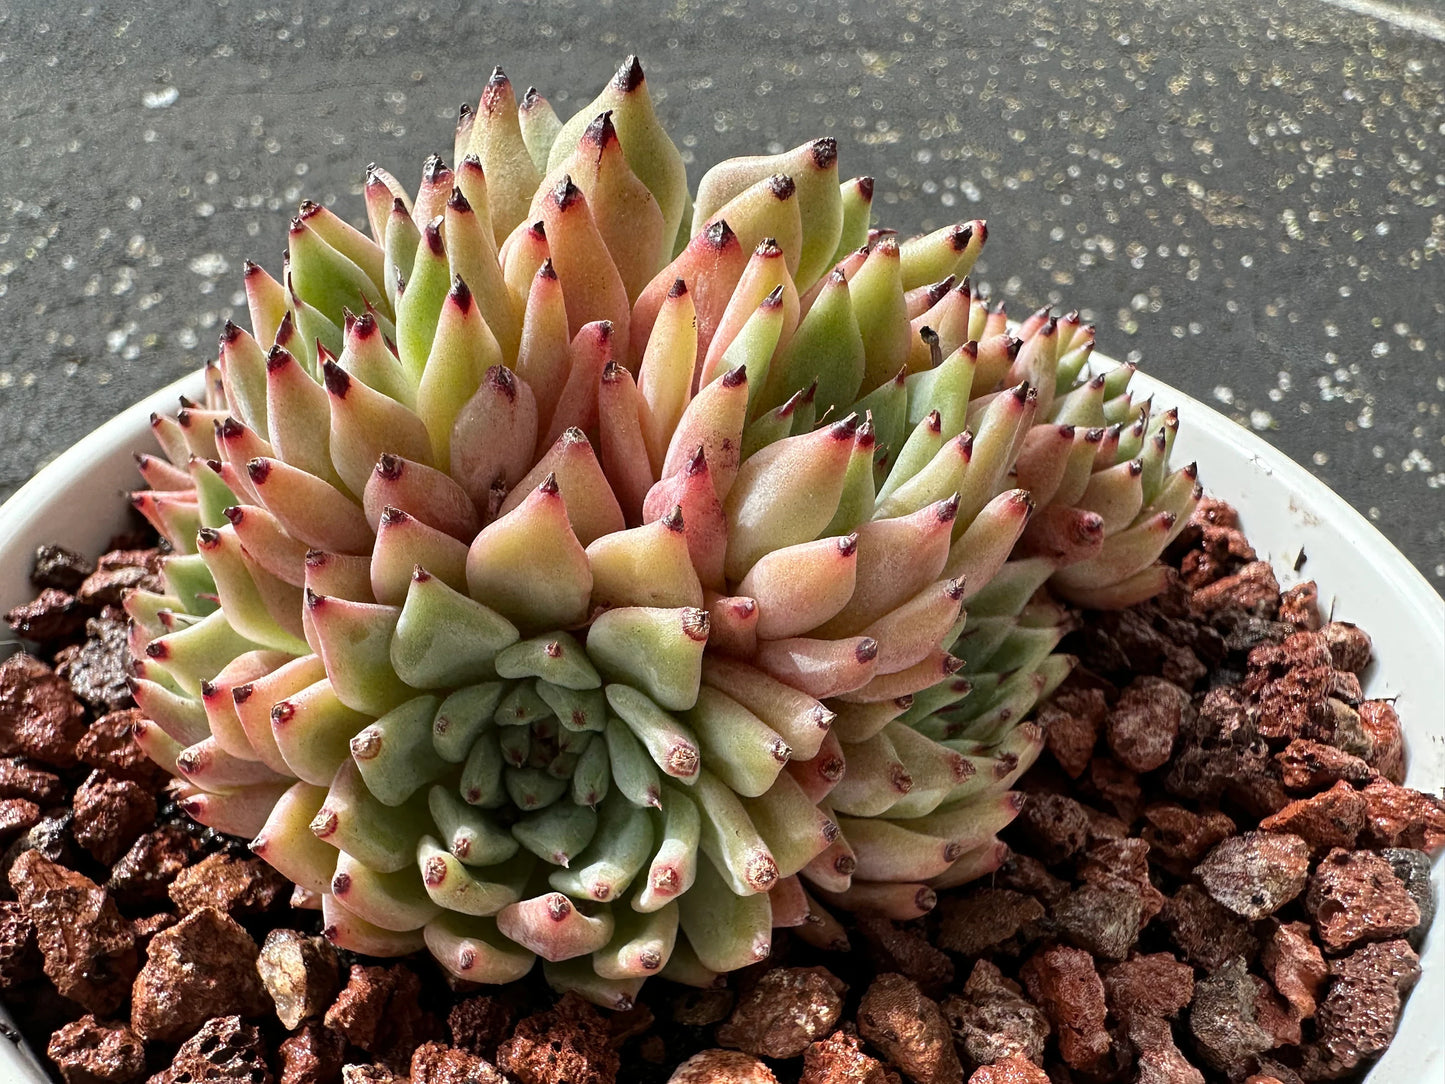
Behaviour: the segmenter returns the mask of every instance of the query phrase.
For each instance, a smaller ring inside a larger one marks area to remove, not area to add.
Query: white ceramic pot
[[[1445,782],[1445,601],[1378,531],[1313,476],[1256,437],[1208,407],[1140,374],[1132,385],[1180,407],[1181,427],[1175,450],[1176,462],[1196,460],[1209,493],[1236,506],[1252,544],[1274,567],[1282,586],[1315,578],[1324,610],[1362,625],[1373,637],[1376,659],[1365,676],[1364,689],[1370,697],[1395,696],[1406,736],[1409,785],[1437,793]],[[195,376],[183,379],[117,416],[43,469],[0,510],[0,611],[33,597],[27,578],[36,546],[49,541],[95,555],[124,521],[120,494],[139,486],[131,453],[153,448],[147,420],[152,412],[174,410],[179,394],[199,396],[200,380]],[[1442,1079],[1445,1069],[1445,1037],[1440,1026],[1440,1010],[1445,1001],[1445,885],[1437,862],[1434,888],[1439,915],[1422,953],[1423,975],[1406,1007],[1396,1039],[1366,1079],[1374,1084]],[[33,1052],[0,1041],[0,1081],[45,1081]]]

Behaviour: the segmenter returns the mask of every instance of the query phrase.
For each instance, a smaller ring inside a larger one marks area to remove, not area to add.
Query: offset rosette
[[[1020,799],[1009,789],[1043,744],[1028,711],[1067,675],[1071,660],[1054,652],[1070,616],[1048,591],[1086,605],[1123,605],[1160,587],[1154,561],[1194,500],[1193,473],[1166,471],[1174,420],[1128,398],[1128,371],[1090,376],[1091,329],[1040,314],[1014,331],[966,280],[987,235],[980,220],[903,242],[869,227],[872,180],[840,181],[833,140],[715,166],[690,197],[680,155],[657,122],[640,66],[631,59],[595,100],[564,125],[533,90],[518,103],[500,70],[458,124],[455,166],[429,158],[414,196],[374,165],[365,186],[369,236],[311,202],[293,220],[281,276],[245,265],[251,331],[227,323],[203,399],[153,423],[163,456],[142,456],[137,506],[171,544],[163,592],[130,595],[141,745],[174,774],[185,808],[202,823],[254,838],[253,849],[318,899],[334,942],[376,956],[427,948],[456,976],[491,983],[519,978],[541,957],[550,982],[608,1005],[626,1005],[648,974],[701,983],[765,957],[776,925],[828,944],[841,930],[826,907],[869,907],[905,919],[931,908],[935,890],[993,870]]]

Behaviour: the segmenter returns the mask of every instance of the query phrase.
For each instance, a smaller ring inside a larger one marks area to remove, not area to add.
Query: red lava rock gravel
[[[143,1043],[128,1027],[120,1023],[101,1023],[88,1014],[54,1031],[45,1052],[58,1068],[66,1084],[130,1084],[144,1076],[146,1062]]]
[[[606,1027],[600,1011],[572,995],[565,995],[553,1008],[522,1019],[511,1037],[499,1046],[497,1060],[500,1068],[523,1084],[551,1084],[565,1079],[572,1084],[611,1084],[617,1075],[621,1059],[606,1038]]]
[[[798,1084],[899,1084],[899,1077],[878,1060],[864,1052],[857,1036],[843,1031],[836,1031],[826,1039],[810,1044],[804,1053],[802,1074]]]
[[[779,968],[765,973],[754,986],[740,996],[731,1016],[716,1032],[717,1042],[761,1057],[784,1059],[801,1055],[811,1043],[829,1034],[842,1012],[845,985],[823,968]]]
[[[1334,849],[1320,862],[1311,879],[1305,905],[1314,919],[1316,931],[1327,949],[1339,952],[1362,940],[1378,940],[1406,933],[1420,923],[1419,907],[1387,861],[1372,852]]]
[[[187,1084],[204,1079],[289,1084],[778,1084],[1306,1084],[1360,1074],[1393,1037],[1433,907],[1430,856],[1445,845],[1445,802],[1405,787],[1400,720],[1393,702],[1366,698],[1359,676],[1374,652],[1364,629],[1323,619],[1312,583],[1281,590],[1225,505],[1205,500],[1168,555],[1180,576],[1160,597],[1126,611],[1091,615],[1062,645],[1081,665],[1037,713],[1046,753],[1018,787],[1029,794],[993,876],[938,894],[937,908],[916,921],[844,914],[826,932],[775,930],[773,958],[703,990],[652,980],[627,1012],[609,1013],[548,990],[538,974],[500,989],[448,981],[424,954],[380,962],[336,951],[322,936],[314,897],[295,892],[244,846],[189,822],[173,803],[167,777],[135,746],[120,598],[129,585],[154,582],[158,554],[143,537],[121,540],[95,564],[49,547],[36,565],[37,598],[6,615],[16,633],[44,641],[0,666],[0,858],[15,899],[0,899],[0,994],[65,1084]]]
[[[267,1051],[259,1029],[234,1015],[209,1019],[180,1046],[169,1068],[152,1078],[150,1084],[193,1084],[204,1081],[233,1081],[239,1084],[273,1084],[274,1078],[267,1063]]]
[[[232,1012],[247,1018],[259,1017],[272,1008],[256,970],[257,948],[249,934],[230,917],[212,908],[203,908],[186,915],[179,923],[155,935],[150,942],[146,963],[135,978],[130,1025],[144,1039],[182,1041],[207,1019]]]
[[[84,876],[51,861],[33,849],[22,854],[10,869],[10,884],[34,927],[36,944],[44,960],[44,972],[60,993],[95,1014],[109,1014],[124,1005],[137,969],[137,956],[132,931],[104,890]]]
[[[858,1009],[859,1035],[884,1054],[885,1059],[918,1084],[950,1084],[962,1078],[962,1069],[952,1041],[952,1034],[937,1004],[922,993],[917,984],[899,974],[879,975],[865,993]]]
[[[1245,919],[1254,920],[1272,914],[1303,891],[1309,874],[1309,845],[1297,836],[1271,832],[1251,832],[1221,841],[1194,871],[1213,899]]]

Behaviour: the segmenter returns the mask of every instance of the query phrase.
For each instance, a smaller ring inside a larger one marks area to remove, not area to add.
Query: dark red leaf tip
[[[426,158],[423,168],[423,182],[427,184],[437,184],[449,182],[452,172],[441,157],[435,153]]]
[[[573,181],[570,174],[565,174],[553,189],[552,196],[559,209],[566,210],[580,200],[584,200],[583,194]]]
[[[703,237],[708,246],[716,250],[722,250],[731,242],[736,242],[736,236],[725,219],[716,219],[707,226],[703,233]]]
[[[790,199],[795,195],[796,189],[795,183],[789,174],[773,174],[766,180],[770,192],[780,201]]]
[[[605,110],[590,121],[584,130],[580,141],[600,148],[618,140],[612,120],[612,110]]]
[[[683,609],[682,618],[682,630],[687,637],[696,642],[706,641],[710,633],[710,617],[706,610],[694,608]]]
[[[268,373],[277,371],[295,362],[294,356],[282,346],[272,346],[266,357],[266,368]]]
[[[636,55],[630,55],[624,62],[615,75],[613,81],[616,88],[626,93],[630,93],[642,85],[645,80],[645,76],[640,61]]]
[[[379,456],[374,472],[380,478],[389,482],[395,482],[402,476],[404,469],[404,459],[392,453],[384,453]]]
[[[453,277],[448,296],[452,303],[464,314],[470,312],[473,304],[473,296],[471,291],[459,274]]]
[[[510,400],[514,400],[518,392],[517,380],[515,374],[504,365],[496,365],[488,368],[485,378],[487,385]]]
[[[328,393],[338,399],[345,399],[350,390],[351,379],[348,373],[334,361],[328,360],[323,363],[323,382]]]

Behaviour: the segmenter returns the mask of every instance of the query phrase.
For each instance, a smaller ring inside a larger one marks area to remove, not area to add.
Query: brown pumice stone
[[[138,964],[133,933],[105,891],[84,876],[52,862],[35,849],[22,854],[10,869],[10,883],[35,929],[35,941],[43,957],[45,974],[59,992],[93,1013],[107,1015],[124,1006]]]
[[[857,1036],[840,1030],[835,1032],[826,1039],[812,1043],[804,1053],[803,1068],[799,1084],[899,1084],[899,1077],[885,1067],[883,1063],[863,1052]]]
[[[1136,772],[1150,771],[1167,763],[1186,712],[1192,711],[1188,692],[1161,678],[1145,676],[1137,679],[1124,690],[1107,716],[1107,738],[1110,748],[1119,762]]]
[[[277,1062],[279,1070],[279,1084],[335,1084],[341,1077],[346,1044],[344,1037],[314,1021],[310,1021],[282,1041],[277,1049]]]
[[[1309,845],[1297,836],[1273,832],[1251,832],[1225,840],[1217,845],[1194,872],[1212,897],[1245,919],[1254,920],[1272,914],[1304,890],[1309,871]]]
[[[612,1084],[618,1074],[620,1058],[606,1038],[606,1030],[600,1011],[570,994],[562,997],[552,1009],[521,1019],[512,1037],[498,1047],[497,1066],[524,1084],[550,1084],[554,1081],[566,1080],[575,1084]],[[749,1056],[731,1052],[741,1059]]]
[[[17,653],[0,662],[0,754],[9,755],[19,753],[43,764],[64,769],[75,765],[75,744],[85,731],[84,710],[64,680],[41,661],[24,653]]]
[[[122,610],[112,607],[86,622],[87,638],[74,657],[63,666],[64,676],[75,696],[98,712],[117,711],[131,706],[129,655],[127,636],[129,620]]]
[[[1345,950],[1359,942],[1385,939],[1407,933],[1419,924],[1421,918],[1419,908],[1388,862],[1373,852],[1337,849],[1320,861],[1310,880],[1305,906],[1314,920],[1316,932],[1326,948],[1334,952]]]
[[[1398,1024],[1402,997],[1414,984],[1419,975],[1419,961],[1413,950],[1402,939],[1366,945],[1330,964],[1332,979],[1328,993],[1319,1008],[1317,1022],[1320,1047],[1329,1068],[1350,1069],[1383,1051],[1393,1037]]]
[[[151,1078],[151,1084],[192,1084],[199,1081],[234,1081],[249,1084],[273,1084],[274,1078],[267,1063],[266,1048],[258,1027],[244,1022],[240,1016],[233,1015],[209,1019],[179,1047],[169,1068]]]
[[[176,876],[202,853],[202,846],[195,834],[181,824],[169,823],[155,828],[139,837],[113,865],[106,886],[119,903],[126,906],[137,906],[149,902],[166,900],[169,888]]]
[[[1105,990],[1091,956],[1081,949],[1056,946],[1044,950],[1030,959],[1020,971],[1031,997],[1042,1007],[1054,1025],[1061,1057],[1068,1066],[1086,1072],[1096,1072],[1104,1069],[1111,1050],[1111,1041],[1104,1027],[1106,1018]]]
[[[34,600],[14,607],[5,614],[5,623],[19,636],[27,640],[42,641],[66,638],[76,634],[83,628],[86,614],[83,606],[72,594],[56,588],[47,588]]]
[[[419,1046],[413,1054],[409,1069],[409,1084],[506,1084],[505,1079],[497,1069],[482,1058],[435,1041],[430,1041]]]
[[[228,916],[212,908],[200,908],[152,938],[146,962],[135,979],[131,1012],[131,1026],[142,1038],[175,1042],[186,1038],[209,1018],[226,1015],[257,1019],[273,1008],[256,971],[257,947],[247,932]]]
[[[701,1051],[679,1065],[668,1079],[668,1084],[778,1084],[777,1078],[764,1062],[753,1056],[734,1050],[710,1049]],[[523,1077],[527,1084],[544,1079],[539,1077]]]
[[[968,1079],[968,1084],[1050,1084],[1051,1077],[1033,1062],[1021,1055],[1013,1055],[988,1065],[979,1067]]]
[[[1041,1062],[1051,1026],[1043,1011],[1023,996],[1021,985],[1004,977],[998,967],[986,960],[978,960],[960,994],[949,995],[940,1007],[954,1034],[956,1045],[966,1064],[976,1066],[992,1064],[1018,1055],[1033,1063]]]
[[[962,1078],[962,1068],[953,1044],[951,1032],[936,1002],[924,996],[915,983],[898,973],[877,976],[865,993],[858,1009],[859,1034],[883,1054],[886,1061],[917,1084],[952,1084]]]
[[[412,969],[403,964],[396,963],[389,966],[352,965],[347,983],[324,1015],[324,1025],[342,1034],[350,1044],[404,1070],[417,1046],[431,1037],[432,1021],[420,1006],[420,980]]]
[[[97,768],[76,791],[73,802],[75,814],[72,830],[77,841],[102,864],[109,864],[117,860],[156,817],[157,805],[154,793],[140,784],[128,779],[118,779]]]
[[[13,989],[37,977],[41,970],[40,955],[35,943],[35,928],[24,905],[11,901],[2,901],[0,905],[0,989]]]
[[[784,1059],[801,1055],[811,1043],[829,1034],[842,1012],[845,985],[823,968],[778,968],[765,973],[756,984],[740,996],[730,1018],[716,1030],[716,1038],[720,1044],[762,1057]]]
[[[58,545],[45,544],[38,547],[30,576],[31,581],[38,589],[55,588],[74,593],[96,567],[88,557]]]
[[[235,916],[261,913],[272,909],[289,896],[290,883],[272,867],[256,857],[241,857],[222,851],[208,856],[178,873],[169,889],[170,898],[181,912],[187,913],[208,906]]]
[[[94,1016],[88,1014],[54,1032],[45,1051],[59,1071],[66,1084],[129,1084],[140,1079],[145,1071],[145,1056],[142,1041],[124,1024],[98,1022]]]
[[[1136,1016],[1170,1018],[1190,1004],[1194,995],[1194,969],[1163,952],[1135,956],[1108,969],[1103,977],[1109,1009],[1115,1018],[1124,1022]]]

